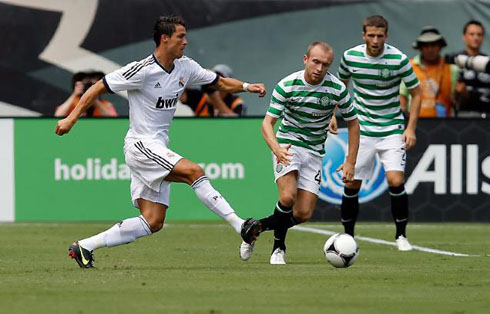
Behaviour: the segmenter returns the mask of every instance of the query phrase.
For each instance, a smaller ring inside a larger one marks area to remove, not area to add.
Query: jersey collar
[[[155,56],[153,53],[152,56],[154,59],[157,65],[158,64],[166,73],[171,74],[171,73],[175,67],[175,65],[176,64],[172,63],[172,66],[170,70],[167,70],[158,60]]]

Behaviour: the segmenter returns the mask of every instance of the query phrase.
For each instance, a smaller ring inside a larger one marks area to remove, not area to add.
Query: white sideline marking
[[[440,250],[428,248],[412,245],[413,249],[421,251],[435,254],[439,254],[453,256],[467,257],[470,256],[480,256],[478,255],[472,255],[447,251]],[[327,230],[323,230],[314,228],[298,226],[295,226],[291,229],[295,230],[314,233],[328,235],[332,235],[339,232],[335,232]],[[393,246],[396,246],[397,243],[384,240],[367,237],[355,236],[355,239],[358,240],[368,242]]]

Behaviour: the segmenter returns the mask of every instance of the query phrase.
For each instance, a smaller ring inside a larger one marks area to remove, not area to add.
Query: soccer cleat
[[[249,218],[244,221],[244,222],[241,227],[241,236],[244,242],[248,243],[248,244],[252,245],[258,237],[260,233],[261,229],[261,225],[259,221],[254,219],[255,218]]]
[[[243,241],[240,246],[240,256],[241,260],[245,261],[249,260],[253,253],[255,243],[249,244]]]
[[[94,268],[93,262],[94,260],[92,252],[89,251],[85,249],[78,244],[78,242],[74,242],[69,248],[69,256],[73,259],[75,259],[78,264],[81,268]]]
[[[408,239],[401,235],[396,239],[396,244],[398,248],[399,251],[409,251],[413,249],[412,246],[408,240]]]
[[[286,264],[285,257],[285,251],[280,248],[277,248],[272,254],[270,258],[270,264],[273,265],[284,265]]]

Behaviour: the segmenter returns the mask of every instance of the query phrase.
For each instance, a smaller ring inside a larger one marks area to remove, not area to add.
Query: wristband
[[[242,86],[243,91],[248,92],[248,87],[250,84],[246,82],[244,82]]]

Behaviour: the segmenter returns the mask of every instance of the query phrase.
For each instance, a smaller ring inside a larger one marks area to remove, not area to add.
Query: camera
[[[82,84],[84,85],[83,88],[83,92],[82,94],[86,92],[93,84],[89,82],[87,83]]]

